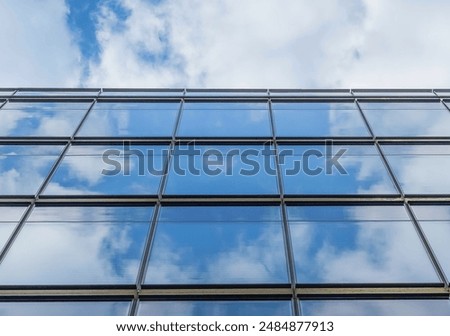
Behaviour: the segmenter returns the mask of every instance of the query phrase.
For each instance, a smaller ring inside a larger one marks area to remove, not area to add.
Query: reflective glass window
[[[290,301],[141,301],[139,305],[138,315],[159,316],[284,316],[291,315],[291,305]]]
[[[449,251],[450,239],[450,206],[446,205],[439,205],[441,206],[434,205],[432,206],[419,205],[413,206],[413,210],[435,254],[448,279],[450,279],[450,255]]]
[[[0,111],[0,118],[2,121],[0,124],[0,136],[72,136],[89,107],[91,103],[68,103],[46,102],[36,102],[24,103],[8,102]]]
[[[288,212],[298,283],[337,283],[341,284],[352,283],[438,283],[439,279],[417,234],[414,227],[405,210],[402,206],[288,206]]]
[[[164,89],[155,89],[151,90],[145,89],[133,89],[129,90],[115,89],[104,89],[100,96],[103,97],[116,97],[120,96],[141,97],[152,97],[163,96],[167,97],[172,96],[181,97],[183,94],[183,90],[179,89],[166,90]]]
[[[381,90],[352,90],[354,95],[357,96],[372,96],[389,97],[393,97],[398,96],[396,97],[409,96],[413,96],[418,97],[416,96],[425,97],[436,97],[432,91],[433,90],[391,90],[387,91]]]
[[[53,165],[58,158],[62,150],[62,146],[34,146],[16,145],[0,145],[0,195],[34,195],[44,181]]]
[[[224,137],[228,137],[239,136],[243,137],[248,136],[271,136],[271,130],[269,120],[269,115],[267,103],[225,103],[213,102],[215,103],[196,102],[186,102],[183,107],[178,136]]]
[[[192,206],[190,207],[163,207],[160,214],[149,263],[145,282],[149,284],[212,284],[241,283],[284,283],[288,282],[282,232],[280,209],[274,206]]]
[[[391,167],[403,190],[407,194],[448,194],[450,189],[450,174],[448,174],[448,168],[450,165],[450,146],[442,145],[409,145],[383,145],[383,150]]]
[[[295,90],[275,89],[271,89],[270,92],[270,96],[274,97],[285,96],[297,96],[301,97],[310,96],[315,96],[319,97],[321,96],[325,97],[336,96],[346,96],[350,97],[351,95],[349,90],[337,89],[339,90]]]
[[[127,316],[130,302],[122,301],[68,301],[60,302],[56,301],[52,302],[16,302],[0,302],[0,316]]]
[[[370,135],[358,110],[355,104],[349,103],[274,103],[272,106],[274,115],[276,135],[282,137],[314,137],[337,136],[368,136]]]
[[[149,207],[36,207],[21,230],[0,266],[0,285],[7,285],[112,284],[132,284],[136,282],[137,273],[153,210]]]
[[[26,208],[22,207],[0,206],[0,251],[1,251],[11,234],[14,229],[19,222],[21,217]]]
[[[437,299],[433,300],[405,300],[399,299],[397,300],[309,300],[301,301],[302,314],[308,316],[388,316],[450,316],[450,301]]]
[[[393,194],[397,193],[393,183],[390,178],[375,147],[362,145],[330,145],[310,145],[288,146],[279,146],[280,163],[284,181],[284,189],[286,194]]]
[[[64,97],[77,96],[96,96],[99,92],[99,90],[94,90],[90,89],[92,90],[20,90],[16,92],[15,96],[60,96]]]
[[[380,136],[450,136],[450,113],[440,102],[420,103],[391,103],[387,102],[381,103],[368,102],[360,104],[364,114],[368,120],[375,135]]]
[[[167,155],[167,147],[159,146],[143,146],[124,144],[126,145],[94,146],[72,146],[65,156],[44,192],[47,195],[79,195],[83,194],[96,195],[106,195],[119,194],[126,195],[135,194],[144,195],[157,194],[160,181],[163,174],[164,162]]]
[[[273,150],[267,146],[256,145],[252,146],[188,145],[176,146],[171,162],[166,190],[166,194],[224,195],[231,194],[276,194],[278,190]]]
[[[180,103],[97,103],[89,114],[78,134],[79,136],[127,137],[171,137],[175,126],[175,123],[179,110]]]
[[[185,96],[211,96],[216,97],[239,96],[258,96],[267,95],[267,90],[261,89],[254,90],[250,89],[232,90],[218,90],[210,89],[212,90],[204,89],[205,90],[199,89],[198,90],[192,89],[188,89]]]

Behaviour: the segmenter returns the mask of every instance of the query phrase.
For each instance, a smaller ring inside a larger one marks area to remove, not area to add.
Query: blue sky
[[[374,87],[450,87],[450,81],[450,45],[445,42],[450,25],[447,15],[450,11],[450,3],[443,0],[414,0],[410,1],[390,0],[309,1],[303,0],[248,0],[244,2],[221,0],[201,1],[151,0],[41,0],[5,0],[0,3],[0,41],[3,47],[0,56],[0,86],[167,87],[281,87],[285,88]]]

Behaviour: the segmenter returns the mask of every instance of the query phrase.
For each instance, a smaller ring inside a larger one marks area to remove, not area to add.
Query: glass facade
[[[0,90],[0,315],[450,315],[449,287],[450,267],[450,179],[447,172],[450,161],[450,111],[445,90],[298,90],[116,89],[7,89]]]

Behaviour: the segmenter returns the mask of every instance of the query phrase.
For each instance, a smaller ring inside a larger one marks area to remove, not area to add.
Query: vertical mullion
[[[143,282],[144,282],[154,238],[156,233],[157,222],[161,208],[162,195],[165,189],[169,172],[171,160],[174,150],[176,142],[176,136],[178,129],[184,104],[184,97],[186,94],[186,89],[184,89],[183,96],[181,100],[179,110],[172,134],[171,142],[167,153],[167,157],[164,163],[164,170],[158,190],[158,199],[156,204],[155,204],[150,226],[145,245],[136,281],[137,295],[133,300],[129,314],[132,315],[136,315],[139,301],[139,295]]]
[[[275,126],[271,98],[268,98],[268,104],[272,136],[272,141],[274,146],[277,177],[277,181],[279,189],[282,215],[282,224],[284,239],[285,248],[289,278],[291,283],[292,295],[291,301],[294,315],[296,316],[300,315],[300,310],[298,302],[296,299],[296,282],[297,284],[294,258],[292,244],[292,240],[289,227],[287,215],[287,211],[284,196],[284,188],[279,157],[279,152],[275,130]]]

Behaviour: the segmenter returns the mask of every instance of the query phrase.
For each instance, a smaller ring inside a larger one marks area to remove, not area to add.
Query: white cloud
[[[274,1],[193,1],[187,2],[165,1],[157,5],[142,1],[123,0],[119,1],[129,12],[127,19],[121,23],[113,11],[104,6],[99,21],[97,33],[101,49],[99,61],[90,65],[89,85],[133,86],[275,87],[409,87],[444,86],[450,84],[450,71],[446,65],[450,55],[450,46],[443,42],[450,27],[446,14],[450,5],[442,1],[427,2],[418,0],[410,2],[353,0],[344,2],[336,1],[300,1],[296,0]]]
[[[81,67],[80,54],[78,48],[73,42],[71,33],[66,22],[67,8],[64,1],[56,0],[26,1],[3,0],[0,4],[0,41],[2,48],[0,55],[0,86],[8,87],[19,86],[78,86]]]

